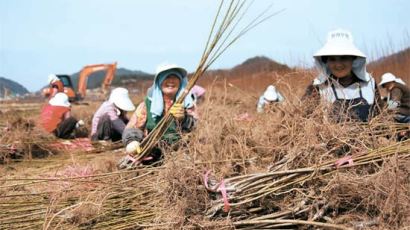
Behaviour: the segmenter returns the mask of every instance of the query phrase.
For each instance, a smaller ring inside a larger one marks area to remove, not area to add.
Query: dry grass
[[[302,226],[320,224],[343,228],[363,226],[370,229],[403,228],[410,225],[409,178],[409,141],[397,144],[395,139],[398,131],[406,128],[379,117],[368,124],[348,123],[336,124],[330,121],[323,109],[317,109],[310,113],[305,113],[312,107],[307,103],[302,103],[296,98],[302,93],[283,90],[290,101],[280,107],[280,111],[263,114],[255,114],[256,101],[253,97],[258,94],[245,95],[239,89],[226,86],[224,82],[209,86],[206,100],[200,107],[201,121],[194,132],[184,137],[182,146],[176,151],[167,148],[163,166],[152,168],[140,168],[133,171],[116,171],[115,164],[123,153],[110,151],[98,154],[64,153],[41,160],[7,164],[3,166],[0,186],[2,211],[0,215],[0,222],[5,226],[16,228],[101,228],[114,229],[147,228],[155,229],[196,228],[208,229],[271,228],[282,226]],[[230,191],[229,189],[253,175],[266,175],[273,172],[281,173],[328,164],[347,154],[358,157],[378,149],[382,152],[398,153],[383,157],[376,162],[341,170],[317,171],[314,175],[301,173],[289,174],[279,177],[267,177],[259,182],[247,179],[248,186],[242,187],[243,191]],[[203,175],[207,170],[211,170],[209,185],[217,185],[223,178],[227,185],[231,208],[229,213],[224,213],[220,193],[209,192],[204,188]],[[78,106],[75,114],[91,117],[90,107]],[[235,121],[235,116],[248,111],[253,121]],[[264,186],[270,185],[273,192],[262,193]],[[293,184],[276,189],[281,181]],[[262,194],[259,198],[240,204],[250,198],[255,198],[255,194]],[[396,146],[394,150],[382,150],[387,146]],[[290,85],[282,80],[283,89]],[[39,136],[32,136],[35,143]],[[37,130],[29,126],[28,130]]]
[[[185,136],[179,150],[165,149],[165,159],[160,167],[142,167],[129,171],[117,171],[116,161],[125,154],[121,150],[85,153],[81,151],[64,152],[49,149],[47,144],[56,140],[34,125],[39,110],[0,113],[0,126],[10,131],[0,133],[2,164],[0,168],[0,226],[11,229],[193,229],[256,229],[288,228],[315,229],[319,228],[392,229],[407,229],[410,225],[410,179],[409,170],[410,141],[396,142],[397,133],[409,127],[393,123],[390,114],[384,113],[367,124],[351,123],[333,123],[325,111],[325,105],[314,105],[299,99],[314,76],[314,72],[296,70],[290,73],[260,72],[248,77],[252,80],[241,77],[205,81],[208,90],[205,102],[199,107],[201,119],[196,130]],[[266,86],[273,83],[277,85],[288,101],[265,114],[255,114],[257,99]],[[204,174],[210,169],[209,186],[217,186],[223,178],[228,191],[230,207],[229,212],[224,212],[221,193],[208,191],[204,185]],[[74,116],[85,120],[88,130],[91,124],[92,113],[98,107],[98,103],[92,102],[88,105],[73,105]],[[355,166],[336,170],[331,164],[344,155],[352,155],[355,160]],[[239,121],[234,118],[247,112],[251,121]],[[36,159],[37,148],[44,151],[48,157]],[[136,103],[142,101],[143,93],[133,98]],[[10,148],[18,149],[19,156],[12,156],[16,151]],[[18,163],[14,162],[13,158],[20,158]]]
[[[0,127],[1,131],[0,136],[0,164],[7,162],[13,159],[16,160],[24,158],[41,158],[55,153],[55,151],[48,149],[46,145],[52,138],[40,130],[34,127],[36,126],[35,117],[29,118],[33,111],[21,111],[11,110],[0,115],[1,122]]]

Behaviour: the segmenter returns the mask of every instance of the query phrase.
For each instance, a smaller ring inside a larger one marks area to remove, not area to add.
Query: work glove
[[[138,160],[133,157],[129,155],[124,156],[126,157],[121,158],[117,165],[118,169],[132,169],[137,166],[142,162],[149,161],[153,159],[153,157],[149,156],[144,158],[140,160]]]
[[[185,112],[184,107],[182,103],[176,103],[170,108],[170,112],[174,117],[174,118],[178,120],[182,120],[185,116]]]
[[[137,141],[132,141],[126,145],[126,153],[130,155],[139,155],[142,151],[142,149],[139,142]]]
[[[118,163],[117,167],[120,169],[132,169],[136,164],[137,166],[138,162],[136,159],[129,155],[124,156],[126,157],[121,158],[119,162]]]
[[[121,169],[131,169],[135,166],[139,164],[139,162],[132,156],[139,155],[142,151],[142,150],[138,141],[132,141],[126,145],[126,151],[127,155],[121,159],[120,160],[118,163],[118,168]]]
[[[389,100],[387,103],[387,107],[389,110],[393,110],[397,108],[399,105],[399,103],[395,101]]]
[[[84,124],[85,124],[83,120],[80,120],[76,123],[75,128],[78,128],[84,126]]]

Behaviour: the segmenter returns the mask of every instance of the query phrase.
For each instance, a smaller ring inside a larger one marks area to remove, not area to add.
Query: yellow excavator
[[[113,79],[114,79],[117,66],[116,62],[109,64],[95,64],[84,66],[80,73],[78,81],[78,90],[75,92],[70,75],[56,75],[62,82],[64,86],[64,92],[68,95],[70,102],[76,102],[84,99],[86,95],[87,84],[88,78],[92,73],[100,71],[107,71],[103,82],[101,88],[103,94],[106,95]],[[42,92],[43,96],[47,97],[50,95],[51,89],[46,87]]]

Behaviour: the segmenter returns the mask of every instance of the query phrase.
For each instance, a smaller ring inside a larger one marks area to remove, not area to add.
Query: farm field
[[[276,228],[340,228],[373,229],[404,228],[409,225],[409,141],[397,142],[397,133],[409,128],[389,121],[389,114],[382,114],[367,124],[355,123],[332,123],[321,107],[312,108],[309,103],[302,103],[299,98],[314,74],[306,71],[299,73],[259,73],[253,76],[266,80],[267,84],[273,80],[287,99],[286,103],[265,114],[257,114],[255,110],[257,93],[247,88],[244,79],[222,79],[206,84],[207,94],[204,103],[199,106],[200,121],[195,131],[183,137],[181,146],[177,149],[165,149],[165,157],[161,165],[156,167],[140,166],[132,170],[118,170],[116,163],[125,154],[121,144],[68,147],[37,127],[36,122],[40,109],[40,103],[30,105],[22,104],[22,108],[34,108],[29,110],[16,108],[1,113],[2,129],[0,150],[1,157],[0,174],[1,205],[0,222],[5,229],[103,228],[108,229],[146,229],[192,228],[235,229]],[[83,118],[89,130],[92,114],[100,102],[89,102],[89,106],[73,105],[74,116]],[[334,161],[351,153],[355,165],[338,169],[333,166]],[[220,184],[223,180],[228,199],[224,199],[221,194]],[[133,100],[136,104],[142,100],[142,95],[134,95]],[[247,119],[240,119],[245,112]],[[205,188],[205,178],[209,189]]]

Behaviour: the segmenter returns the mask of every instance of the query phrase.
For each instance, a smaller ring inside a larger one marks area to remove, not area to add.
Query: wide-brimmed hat
[[[366,68],[366,56],[355,46],[353,42],[353,38],[350,32],[342,29],[338,29],[328,33],[327,40],[326,44],[317,52],[314,55],[315,63],[318,68],[320,72],[319,76],[316,78],[315,85],[322,84],[326,81],[331,74],[331,70],[328,68],[327,63],[324,62],[323,57],[328,56],[352,56],[357,57],[353,60],[352,67],[352,72],[361,80],[367,82],[371,81],[371,76],[367,73]]]
[[[49,100],[49,104],[55,106],[57,106],[70,107],[70,103],[68,97],[65,93],[60,93],[62,92],[58,93],[53,97]]]
[[[49,74],[48,76],[48,80],[49,84],[53,83],[60,80],[55,74]]]
[[[404,81],[400,78],[398,78],[394,75],[391,73],[386,73],[382,75],[382,79],[380,83],[379,82],[379,86],[383,86],[385,84],[389,82],[396,82],[403,85],[406,85]]]
[[[156,72],[155,81],[157,80],[158,76],[162,73],[166,71],[170,71],[172,70],[176,71],[180,73],[182,77],[186,77],[187,75],[187,71],[183,68],[175,64],[162,64],[157,67]]]
[[[263,95],[264,99],[268,101],[274,101],[278,100],[278,95],[276,91],[276,88],[272,85],[270,85],[266,90]]]
[[[131,111],[135,110],[135,107],[129,96],[128,91],[127,89],[120,87],[119,88],[115,88],[111,93],[108,101],[114,103],[115,106],[124,111]]]
[[[327,41],[325,45],[318,51],[314,54],[314,57],[331,56],[341,56],[346,55],[360,57],[366,58],[365,54],[360,51],[354,44],[352,35],[349,31],[341,29],[337,29],[328,33]]]

